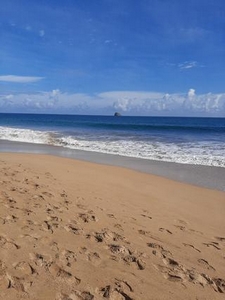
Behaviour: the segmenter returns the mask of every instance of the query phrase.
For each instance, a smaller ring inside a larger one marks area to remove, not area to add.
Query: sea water
[[[189,164],[225,167],[225,118],[194,118],[172,117],[132,117],[124,116],[120,117],[108,116],[54,115],[38,114],[0,114],[0,151],[3,140],[36,144],[51,145],[78,150],[90,151],[152,160]]]

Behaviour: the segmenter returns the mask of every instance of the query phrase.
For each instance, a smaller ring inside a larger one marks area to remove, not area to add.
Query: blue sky
[[[74,113],[89,114],[111,114],[117,109],[124,114],[155,115],[180,115],[225,116],[225,0],[219,0],[117,0],[0,0],[1,7],[0,12],[0,112]]]

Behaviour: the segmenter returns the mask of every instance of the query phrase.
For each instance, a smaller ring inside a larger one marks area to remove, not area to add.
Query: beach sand
[[[119,167],[108,166],[45,155],[0,153],[0,299],[47,299],[51,300],[98,299],[120,300],[141,299],[224,299],[225,285],[225,192],[202,188]]]

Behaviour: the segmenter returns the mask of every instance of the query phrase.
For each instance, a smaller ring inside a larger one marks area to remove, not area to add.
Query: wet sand
[[[225,192],[203,188],[116,166],[103,165],[66,158],[45,155],[0,153],[0,206],[0,299],[52,299],[56,300],[93,299],[141,299],[223,299],[225,291],[224,251],[225,247]]]
[[[34,144],[15,142],[0,140],[0,152],[23,153],[29,153],[53,155],[63,157],[92,162],[100,164],[123,167],[146,173],[155,175],[194,185],[218,190],[225,191],[225,168],[220,167],[208,166],[192,165],[169,162],[147,160],[138,158],[120,156],[87,151],[83,151],[47,145]]]

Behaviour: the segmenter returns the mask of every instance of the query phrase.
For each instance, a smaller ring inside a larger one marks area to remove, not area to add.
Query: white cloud
[[[117,110],[121,110],[125,112],[128,110],[129,110],[130,104],[130,99],[126,98],[121,98],[119,99],[113,103],[113,107]]]
[[[25,27],[26,31],[32,31],[32,27],[29,25],[28,25]]]
[[[188,97],[191,98],[193,98],[195,95],[195,89],[189,89],[188,93]]]
[[[6,95],[5,98],[6,99],[10,100],[11,99],[14,97],[12,94],[8,94],[10,95]]]
[[[60,90],[58,89],[54,90],[52,90],[52,95],[53,97],[59,95],[60,94]]]
[[[181,70],[184,69],[189,69],[194,68],[198,66],[198,63],[195,61],[186,61],[184,62],[179,64],[178,66]]]
[[[98,94],[99,96],[103,98],[116,99],[125,97],[128,98],[136,99],[136,98],[140,99],[153,98],[160,98],[162,94],[163,93],[155,92],[135,91],[109,91],[111,92],[106,92]]]
[[[83,114],[108,114],[113,115],[116,110],[125,115],[145,115],[184,116],[216,116],[225,117],[225,93],[217,94],[210,93],[198,95],[194,89],[190,89],[186,94],[176,93],[171,94],[165,93],[130,91],[112,91],[91,95],[79,93],[65,93],[57,89],[51,91],[32,94],[18,94],[0,95],[0,110],[3,112],[24,112],[47,113],[60,113]]]
[[[45,35],[45,31],[44,30],[40,30],[39,32],[39,36],[42,37]]]
[[[0,76],[0,81],[6,82],[23,83],[29,83],[36,82],[43,79],[45,77],[41,77],[25,76],[8,75],[2,75],[4,76]]]

